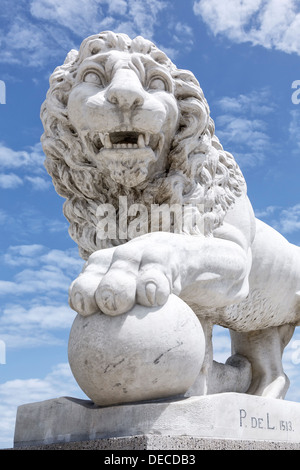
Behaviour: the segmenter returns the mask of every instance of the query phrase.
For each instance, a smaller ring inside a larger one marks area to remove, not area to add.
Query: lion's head
[[[129,204],[137,202],[147,205],[169,203],[183,204],[194,203],[204,208],[201,212],[208,235],[221,224],[227,211],[244,190],[245,183],[239,168],[231,155],[223,149],[214,133],[214,124],[209,114],[209,109],[198,82],[191,72],[177,69],[168,57],[152,43],[140,37],[131,40],[127,35],[104,32],[84,39],[79,52],[72,50],[68,55],[64,64],[56,69],[50,79],[50,90],[40,112],[45,131],[41,139],[46,157],[46,167],[53,180],[57,192],[66,199],[63,212],[70,223],[70,235],[78,245],[81,256],[85,259],[97,249],[123,243],[127,240],[112,239],[102,240],[97,237],[97,209],[100,204],[109,203],[118,207],[118,195],[127,196]]]

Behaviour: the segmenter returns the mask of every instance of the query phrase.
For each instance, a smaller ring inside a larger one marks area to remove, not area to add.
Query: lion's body
[[[220,324],[237,331],[252,331],[289,324],[296,325],[300,324],[300,247],[291,244],[276,231],[256,218],[256,234],[252,246],[252,266],[249,276],[249,294],[243,302],[224,308],[224,316],[220,319]],[[249,318],[251,320],[249,329]]]
[[[110,315],[120,314],[137,302],[147,306],[165,302],[170,291],[197,305],[197,314],[210,315],[210,321],[235,331],[232,348],[250,359],[253,371],[252,393],[282,396],[286,388],[281,365],[282,350],[290,336],[283,327],[290,324],[292,330],[300,321],[299,293],[300,289],[300,249],[290,244],[274,230],[254,218],[251,206],[246,200],[246,185],[242,174],[232,155],[224,150],[214,133],[214,124],[209,115],[209,109],[199,84],[191,72],[179,69],[154,45],[140,37],[133,40],[124,35],[108,32],[85,39],[79,51],[71,51],[64,64],[55,70],[50,81],[50,87],[41,115],[45,130],[42,140],[46,158],[46,165],[58,193],[66,198],[64,212],[70,223],[70,234],[78,245],[82,257],[88,261],[83,272],[71,286],[70,305],[82,315],[88,315],[100,309]],[[190,231],[179,234],[150,234],[146,237],[103,239],[97,237],[97,211],[100,204],[118,205],[118,195],[126,196],[128,204],[142,204],[148,208],[153,204],[194,204],[204,226],[203,234],[194,225]],[[267,346],[265,339],[274,328],[272,343],[276,352],[270,376],[262,359]],[[125,259],[130,277],[125,281],[119,267],[124,265]],[[146,269],[151,265],[151,277]]]

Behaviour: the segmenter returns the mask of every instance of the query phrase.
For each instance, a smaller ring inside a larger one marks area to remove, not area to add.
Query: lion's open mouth
[[[99,169],[103,172],[107,172],[114,181],[127,187],[131,187],[136,186],[144,181],[147,177],[150,165],[157,161],[162,152],[165,141],[164,133],[152,134],[131,129],[129,130],[114,129],[113,131],[104,133],[98,132],[88,139],[89,144],[89,148],[93,150],[95,154],[94,161]]]
[[[94,146],[97,153],[102,150],[107,149],[112,149],[116,150],[121,149],[143,149],[148,148],[152,149],[155,154],[162,149],[164,142],[164,134],[151,134],[147,132],[145,133],[137,131],[114,131],[109,133],[103,133],[99,132],[94,136],[93,141]]]

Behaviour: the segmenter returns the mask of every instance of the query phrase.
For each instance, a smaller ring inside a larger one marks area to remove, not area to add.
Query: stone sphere
[[[129,402],[157,399],[184,394],[192,385],[200,371],[204,359],[205,349],[205,338],[200,322],[188,305],[176,296],[172,294],[164,306],[152,308],[136,305],[127,313],[112,317],[99,312],[85,318],[78,314],[74,321],[70,334],[68,351],[70,366],[77,383],[89,398],[97,405],[105,406]]]

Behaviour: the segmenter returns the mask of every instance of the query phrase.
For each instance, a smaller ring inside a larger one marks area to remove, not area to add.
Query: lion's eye
[[[156,77],[152,79],[151,80],[148,87],[151,89],[161,91],[166,91],[168,90],[168,86],[166,82],[163,78],[157,77]]]
[[[99,75],[95,72],[89,72],[85,74],[83,80],[85,82],[93,84],[100,86],[102,85],[102,81]]]

